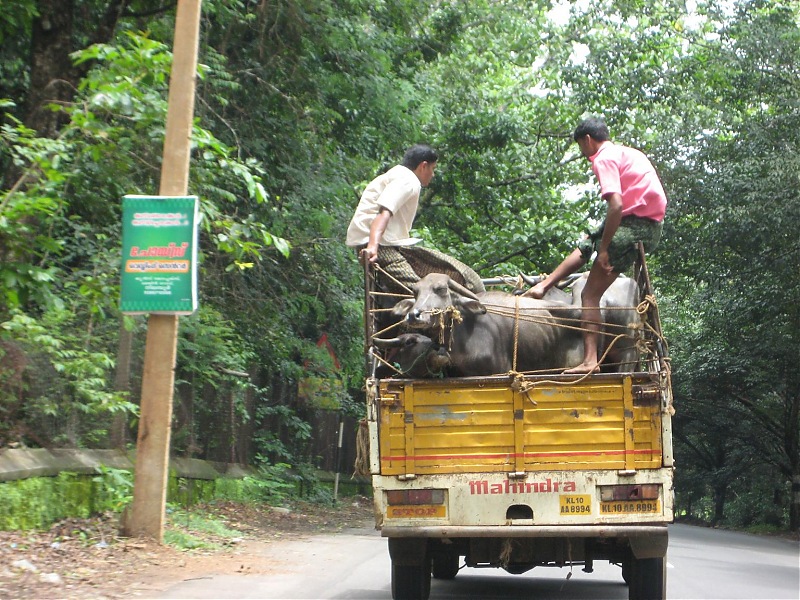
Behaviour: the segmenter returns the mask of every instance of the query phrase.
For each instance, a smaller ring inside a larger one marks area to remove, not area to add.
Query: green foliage
[[[278,463],[273,465],[267,464],[262,464],[259,468],[259,475],[256,477],[244,477],[244,483],[249,486],[253,486],[258,492],[260,500],[268,502],[272,504],[280,504],[295,492],[297,488],[291,470],[291,465],[284,463]]]
[[[254,458],[255,465],[268,465],[273,462],[280,461],[300,462],[305,458],[299,451],[311,437],[313,432],[310,423],[295,410],[290,407],[280,404],[274,405],[262,404],[256,414],[257,418],[262,419],[267,423],[276,423],[277,427],[266,427],[256,432],[254,438],[259,451]],[[284,430],[282,437],[277,434],[278,430]]]
[[[95,486],[92,491],[102,498],[101,505],[115,512],[119,513],[131,503],[133,499],[133,473],[127,470],[108,467],[102,465],[97,468],[98,474],[91,479]]]
[[[58,520],[69,516],[78,517],[86,517],[107,508],[94,496],[92,479],[74,473],[62,472],[55,478],[36,478],[0,483],[0,529],[32,529],[45,527]]]
[[[108,191],[117,191],[110,197],[117,201],[122,195],[155,188],[156,171],[151,168],[142,170],[140,165],[155,164],[159,161],[152,153],[163,145],[163,123],[165,118],[168,78],[172,57],[165,44],[138,33],[126,32],[118,45],[95,45],[74,54],[77,65],[89,60],[103,67],[92,70],[79,89],[85,101],[70,111],[71,125],[86,143],[87,157],[105,169],[104,182]],[[289,254],[288,241],[270,233],[253,213],[226,210],[224,205],[234,203],[259,205],[265,203],[268,197],[262,183],[263,172],[255,160],[238,160],[235,151],[216,138],[211,131],[195,125],[192,136],[196,149],[193,184],[202,201],[203,227],[211,242],[221,254],[230,254],[233,262],[228,268],[246,268],[267,246],[272,246],[285,256]],[[217,73],[205,67],[201,70],[205,78],[213,80]],[[104,172],[95,168],[84,173],[93,179]],[[131,173],[132,182],[121,178],[121,171]],[[94,210],[93,205],[81,202],[82,208]],[[138,158],[131,162],[131,154]]]
[[[165,529],[163,536],[163,542],[168,545],[173,546],[182,550],[189,550],[206,549],[213,550],[220,547],[216,544],[207,542],[201,538],[190,533],[179,529]]]
[[[248,502],[252,502],[259,501],[262,497],[260,486],[246,477],[241,479],[227,478],[221,478],[214,480],[214,490],[213,499],[221,501]]]
[[[37,15],[37,9],[35,0],[7,0],[4,4],[4,9],[0,14],[0,43],[4,42],[7,35],[17,33],[21,28],[29,32],[32,18]]]
[[[126,32],[117,44],[96,45],[74,54],[77,65],[88,61],[95,65],[79,86],[75,104],[62,107],[69,119],[58,140],[41,139],[10,115],[2,130],[3,150],[30,176],[27,185],[13,189],[0,196],[0,247],[5,257],[0,273],[0,293],[6,300],[7,310],[23,310],[6,316],[5,327],[14,340],[26,345],[29,339],[43,337],[53,377],[52,385],[30,403],[29,420],[56,415],[52,398],[61,396],[65,384],[70,392],[67,413],[131,412],[134,407],[123,396],[110,392],[113,340],[116,330],[119,257],[119,197],[125,193],[151,191],[156,185],[158,154],[162,139],[171,56],[164,44],[137,33]],[[255,206],[267,202],[258,165],[252,159],[243,161],[205,129],[196,126],[194,134],[198,151],[196,187],[203,199],[204,227],[212,250],[225,261],[224,269],[246,269],[269,246],[288,256],[289,243],[270,233],[252,213],[225,211],[221,205],[251,198]],[[97,429],[84,427],[68,433],[69,442],[96,444],[108,427],[102,422]],[[33,329],[47,327],[47,336]]]
[[[13,427],[22,410],[29,423],[45,420],[74,419],[74,429],[66,428],[53,441],[76,443],[79,435],[86,442],[96,442],[106,433],[103,417],[117,413],[135,413],[138,409],[123,393],[112,390],[109,373],[115,364],[107,352],[88,350],[89,342],[74,325],[79,316],[70,311],[53,309],[45,312],[39,320],[20,312],[14,312],[9,319],[0,324],[0,337],[6,344],[25,356],[17,366],[16,378],[34,382],[29,386],[28,401],[24,407],[20,405],[13,387],[4,389],[4,394],[0,398],[0,407],[4,407],[10,420],[5,425]],[[34,374],[41,376],[48,373],[52,378],[47,386],[43,386],[34,378]]]
[[[255,355],[248,347],[247,341],[240,336],[233,323],[225,320],[221,313],[210,307],[201,307],[196,313],[183,321],[182,334],[178,344],[179,362],[181,366],[181,377],[177,384],[190,380],[199,390],[208,385],[217,388],[226,385],[242,390],[249,386],[247,380],[230,374],[245,371]]]
[[[167,495],[168,501],[184,506],[191,506],[199,502],[207,501],[214,497],[215,480],[194,479],[190,479],[179,477],[171,471],[167,486]]]
[[[584,196],[577,204],[568,192],[573,183],[587,181],[586,169],[565,156],[575,118],[561,98],[542,92],[554,76],[555,67],[546,61],[546,47],[541,42],[548,26],[536,3],[523,3],[522,10],[503,10],[494,3],[471,3],[458,32],[451,32],[459,42],[416,78],[438,104],[428,125],[435,145],[441,149],[440,169],[420,212],[419,225],[422,236],[441,249],[455,255],[485,274],[550,271],[578,237],[589,209]]]
[[[782,522],[781,509],[762,501],[760,510],[736,484],[745,477],[751,489],[780,488],[796,477],[800,463],[800,384],[794,366],[800,346],[797,309],[793,300],[800,288],[796,266],[800,250],[794,232],[799,224],[796,152],[800,149],[797,88],[800,74],[795,66],[798,55],[797,7],[751,3],[739,6],[735,17],[719,30],[718,39],[706,42],[687,62],[693,62],[695,86],[682,94],[699,108],[691,115],[709,120],[675,132],[694,140],[692,147],[679,149],[685,158],[671,173],[671,185],[680,191],[670,210],[673,244],[666,248],[662,263],[684,314],[675,319],[673,339],[676,396],[685,416],[676,420],[676,431],[683,431],[677,450],[687,468],[714,486],[720,502],[712,519],[741,526],[761,521]],[[795,506],[791,526],[800,527],[800,507]],[[779,503],[788,504],[785,494],[778,494]],[[772,482],[759,478],[769,472]]]
[[[96,475],[86,475],[64,472],[55,477],[38,477],[0,483],[0,530],[35,529],[46,528],[58,520],[70,517],[82,518],[110,511],[118,514],[132,501],[133,473],[127,470],[100,466]],[[301,493],[297,476],[287,464],[261,467],[258,476],[248,476],[241,479],[221,478],[210,480],[187,479],[172,474],[168,481],[168,501],[182,507],[190,507],[200,502],[221,501],[250,502],[266,502],[278,506]],[[171,521],[188,529],[208,531],[210,527],[219,527],[212,521],[204,524],[181,509],[170,508],[169,512]],[[222,536],[226,533],[220,529],[216,533]]]
[[[228,537],[236,537],[242,534],[239,532],[232,530],[219,521],[214,519],[207,519],[197,514],[184,510],[178,509],[169,511],[170,521],[172,525],[182,527],[188,530],[209,533],[217,536]]]
[[[304,499],[311,502],[325,504],[333,504],[333,495],[330,487],[322,483],[319,479],[317,470],[313,465],[300,463],[296,466],[293,473],[294,478],[298,485],[298,495]]]
[[[39,174],[36,183],[28,187],[24,193],[16,189],[0,191],[0,297],[2,312],[27,305],[32,302],[48,305],[60,304],[52,292],[53,283],[62,272],[56,265],[46,262],[51,255],[58,255],[66,242],[52,235],[52,227],[60,219],[64,204],[55,192],[67,181],[63,169],[68,159],[61,159],[71,154],[72,146],[61,140],[48,140],[37,137],[33,131],[8,114],[8,122],[0,126],[0,153],[16,166],[27,169],[22,176],[24,180],[33,172]]]
[[[164,543],[175,547],[181,550],[196,550],[200,549],[213,550],[219,549],[237,538],[241,538],[242,533],[227,526],[226,522],[205,511],[201,513],[193,510],[173,509],[168,509],[168,525],[164,531]]]

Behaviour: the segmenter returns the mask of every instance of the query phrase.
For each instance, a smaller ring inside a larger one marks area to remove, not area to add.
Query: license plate
[[[444,505],[391,505],[387,507],[386,518],[444,518],[446,515],[446,510]]]
[[[560,514],[565,516],[574,515],[591,515],[592,511],[591,502],[591,495],[560,495],[559,498],[560,510]]]
[[[637,501],[622,501],[600,502],[600,514],[619,514],[642,513],[661,513],[660,501],[656,500],[641,500]]]

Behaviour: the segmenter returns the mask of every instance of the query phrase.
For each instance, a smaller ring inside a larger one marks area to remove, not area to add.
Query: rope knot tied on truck
[[[541,301],[492,288],[519,288],[521,278],[501,277],[482,280],[489,291],[475,294],[441,274],[429,274],[413,289],[388,285],[379,267],[365,264],[365,339],[367,415],[360,429],[358,472],[371,475],[377,527],[388,541],[393,599],[428,599],[432,579],[453,579],[462,568],[501,568],[516,575],[537,567],[581,567],[589,573],[597,560],[619,565],[631,599],[666,598],[667,525],[673,521],[672,398],[668,352],[642,248],[631,277],[620,276],[601,301],[602,360],[599,371],[577,376],[562,373],[581,356],[580,276],[566,280]],[[449,304],[430,309],[419,300],[422,296]]]

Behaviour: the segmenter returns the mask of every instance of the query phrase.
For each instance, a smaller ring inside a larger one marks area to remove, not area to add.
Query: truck
[[[673,456],[671,418],[673,411],[669,358],[642,249],[631,274],[640,291],[642,327],[637,330],[641,355],[632,371],[602,372],[580,377],[558,373],[412,379],[381,372],[379,351],[373,344],[378,303],[374,270],[365,265],[366,415],[361,427],[368,439],[368,469],[372,481],[376,527],[388,541],[393,599],[429,599],[432,579],[453,580],[462,568],[499,568],[516,575],[537,567],[580,567],[591,574],[595,560],[619,565],[631,599],[665,599],[668,526],[673,520]]]

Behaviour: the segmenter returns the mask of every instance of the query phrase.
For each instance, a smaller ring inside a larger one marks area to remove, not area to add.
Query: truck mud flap
[[[664,527],[663,533],[659,535],[636,536],[629,538],[632,554],[637,559],[646,559],[661,558],[665,556],[667,552],[668,542],[668,533]]]

